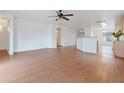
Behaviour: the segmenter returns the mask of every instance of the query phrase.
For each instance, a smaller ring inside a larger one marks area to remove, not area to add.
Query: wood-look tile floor
[[[71,82],[69,83],[88,82],[90,83],[95,82],[93,83],[100,82],[124,82],[124,59],[122,58],[117,58],[113,56],[103,56],[100,54],[92,54],[84,53],[78,50],[73,47],[64,47],[66,48],[50,49],[44,49],[31,51],[25,52],[17,53],[13,56],[9,56],[5,51],[0,51],[0,82],[9,82],[26,83],[30,82],[41,83],[45,82],[46,83],[52,82],[53,83],[66,83]]]

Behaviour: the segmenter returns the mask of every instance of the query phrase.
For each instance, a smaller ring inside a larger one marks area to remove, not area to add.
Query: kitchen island
[[[97,53],[98,47],[98,42],[97,37],[78,37],[77,40],[77,46],[76,44],[77,49],[78,49],[84,52],[93,53]]]

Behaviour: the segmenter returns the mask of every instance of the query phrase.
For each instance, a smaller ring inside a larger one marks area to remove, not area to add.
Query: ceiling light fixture
[[[105,33],[108,31],[104,30],[101,32]]]
[[[103,25],[101,26],[106,26],[108,24],[104,21],[96,21],[96,23],[99,23]]]
[[[102,26],[106,26],[107,25],[106,22],[102,22],[102,24],[101,22]]]

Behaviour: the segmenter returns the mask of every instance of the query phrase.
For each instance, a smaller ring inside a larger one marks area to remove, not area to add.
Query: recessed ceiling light
[[[104,30],[101,32],[105,33],[108,31]]]
[[[102,26],[105,26],[108,25],[104,22],[102,22]]]

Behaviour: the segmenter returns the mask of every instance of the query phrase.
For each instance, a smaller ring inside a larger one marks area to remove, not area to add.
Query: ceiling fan
[[[66,17],[68,16],[72,16],[74,15],[70,13],[68,14],[64,14],[62,10],[60,10],[56,11],[57,15],[55,16],[47,16],[50,17],[56,17],[56,20],[54,21],[58,21],[59,19],[63,19],[67,21],[68,21],[70,20]]]

